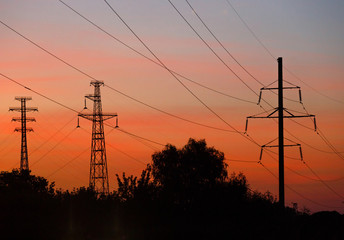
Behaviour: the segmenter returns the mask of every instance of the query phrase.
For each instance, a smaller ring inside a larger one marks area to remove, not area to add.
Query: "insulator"
[[[80,128],[79,121],[79,116],[77,122],[77,127],[75,128]]]
[[[302,100],[301,89],[299,89],[299,100],[301,104],[302,102]]]
[[[118,117],[116,115],[116,127],[114,128],[118,128]]]
[[[84,109],[87,109],[86,102],[86,97],[84,100]]]
[[[263,146],[261,149],[260,156],[259,160],[261,161],[263,152]]]
[[[314,125],[315,131],[317,131],[316,118],[314,116]]]
[[[248,118],[246,118],[245,132],[247,132],[248,124]]]
[[[303,161],[303,157],[302,150],[301,146],[299,146],[300,155],[301,161]]]
[[[262,90],[260,90],[259,99],[257,105],[259,105],[261,100],[262,92]]]

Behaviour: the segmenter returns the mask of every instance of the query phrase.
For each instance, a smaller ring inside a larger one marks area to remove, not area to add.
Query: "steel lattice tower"
[[[112,118],[117,117],[117,114],[103,114],[102,109],[100,86],[105,84],[101,81],[91,81],[90,84],[94,86],[94,94],[85,95],[85,100],[88,99],[93,101],[93,113],[88,114],[80,113],[79,112],[78,116],[92,121],[92,134],[91,153],[90,166],[89,187],[93,189],[100,194],[109,194],[109,187],[108,174],[106,152],[105,141],[104,126],[103,122],[107,120]]]
[[[35,118],[26,116],[26,112],[34,111],[38,111],[39,110],[35,107],[26,107],[26,103],[27,101],[33,99],[30,97],[15,97],[15,100],[17,100],[21,102],[21,107],[11,107],[10,106],[9,111],[16,111],[21,112],[21,117],[14,117],[13,116],[12,121],[16,121],[21,122],[21,127],[19,128],[15,128],[14,132],[15,131],[20,132],[22,133],[21,140],[21,151],[20,166],[20,170],[29,170],[28,156],[27,141],[27,132],[32,132],[33,130],[32,128],[28,128],[26,125],[27,122],[34,122]]]

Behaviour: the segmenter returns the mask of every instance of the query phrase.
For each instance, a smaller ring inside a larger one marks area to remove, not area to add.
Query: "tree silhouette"
[[[128,178],[125,173],[122,174],[122,179],[117,173],[116,176],[118,187],[117,191],[114,192],[115,196],[122,202],[128,201],[134,199],[142,201],[146,199],[146,200],[154,198],[156,194],[157,188],[156,182],[152,180],[151,175],[152,168],[148,165],[146,169],[142,171],[140,178],[135,177],[131,174]]]
[[[224,161],[224,154],[212,147],[208,147],[205,140],[197,140],[190,138],[187,144],[182,149],[178,149],[172,145],[168,145],[160,152],[154,153],[152,157],[152,175],[159,186],[168,194],[168,198],[172,199],[177,203],[193,202],[194,198],[202,192],[213,187],[217,184],[225,181],[227,177],[227,165]]]

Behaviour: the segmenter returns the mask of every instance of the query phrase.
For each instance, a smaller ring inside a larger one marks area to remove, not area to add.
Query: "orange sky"
[[[230,129],[196,100],[165,70],[135,53],[98,30],[57,1],[46,2],[41,0],[29,1],[0,1],[0,20],[62,59],[108,85],[157,108],[190,120],[221,128]],[[297,1],[284,2],[232,1],[238,11],[270,50],[277,56],[283,57],[285,66],[310,86],[324,94],[342,102],[338,103],[322,96],[285,71],[284,78],[302,88],[303,101],[308,111],[317,116],[317,123],[321,130],[338,151],[344,151],[344,94],[343,70],[344,50],[342,41],[344,34],[341,25],[344,19],[341,13],[344,7],[341,2],[307,1],[301,4]],[[29,160],[33,173],[46,177],[64,189],[88,185],[91,122],[80,120],[81,129],[75,129],[77,121],[76,114],[53,103],[1,77],[0,136],[1,170],[8,170],[19,166],[20,150],[20,134],[12,132],[19,124],[11,122],[11,118],[19,114],[8,111],[8,107],[19,106],[19,102],[14,100],[14,96],[33,96],[28,105],[40,108],[38,113],[29,113],[38,120],[29,124],[36,132],[28,134]],[[227,94],[255,102],[258,98],[229,71],[217,59],[187,26],[167,2],[148,1],[144,4],[133,1],[120,3],[110,1],[122,16],[163,61],[168,67],[193,80]],[[172,118],[129,99],[106,87],[102,87],[103,111],[119,113],[119,128],[163,144],[170,143],[182,148],[190,136],[197,139],[205,138],[208,144],[224,152],[227,159],[258,161],[260,149],[238,134],[205,128]],[[4,26],[0,24],[1,38],[0,72],[5,75],[43,94],[76,110],[83,109],[84,95],[94,91],[89,85],[90,79],[45,53]],[[256,41],[224,0],[211,4],[206,1],[190,1],[226,47],[254,76],[266,85],[277,79],[277,64]],[[150,162],[152,153],[164,147],[151,143],[143,143],[123,133],[106,127],[106,136],[110,186],[114,190],[116,173],[139,175],[145,164]],[[343,200],[319,182],[308,178],[316,178],[300,160],[286,159],[285,165],[293,171],[285,169],[285,183],[305,197],[330,207],[319,206],[286,189],[286,205],[296,202],[313,210],[336,210],[344,213]],[[344,160],[334,154],[316,133],[289,120],[285,120],[286,129],[303,141],[302,148],[305,162],[323,179],[330,180],[344,177]],[[187,81],[183,81],[194,93],[237,130],[244,132],[246,117],[263,111],[256,104],[241,102],[209,91]],[[147,56],[153,58],[103,3],[79,0],[66,2],[109,32]],[[229,162],[229,171],[244,172],[253,189],[278,193],[277,180],[258,163]],[[246,74],[215,42],[183,1],[173,1],[190,22],[226,63],[256,92],[262,87]],[[248,134],[262,145],[277,137],[277,125],[271,120],[250,120]],[[278,166],[276,161],[264,153],[263,164],[277,175]],[[326,182],[333,189],[344,197],[344,180]],[[285,100],[285,107],[303,112],[302,105]],[[274,106],[277,102],[276,96],[265,91],[263,97]],[[287,148],[286,155],[295,158],[300,156],[297,148]],[[298,101],[298,93],[287,89],[284,95]],[[297,119],[298,122],[312,129],[312,122],[308,119]],[[296,142],[301,142],[286,133],[286,137]],[[306,177],[298,176],[294,171]]]

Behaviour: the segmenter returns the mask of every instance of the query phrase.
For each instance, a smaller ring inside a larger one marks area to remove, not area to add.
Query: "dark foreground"
[[[147,180],[147,174],[138,179],[124,177],[120,182],[120,186],[118,190],[106,197],[102,196],[98,197],[93,191],[83,188],[70,192],[57,191],[44,179],[15,171],[10,173],[3,172],[1,176],[0,201],[0,239],[131,239],[135,240],[144,239],[294,239],[344,239],[344,216],[336,212],[321,212],[310,214],[305,211],[300,212],[295,208],[279,209],[274,198],[269,193],[263,194],[249,191],[244,175],[234,175],[225,183],[219,184],[213,188],[184,192],[170,192],[149,184]]]

